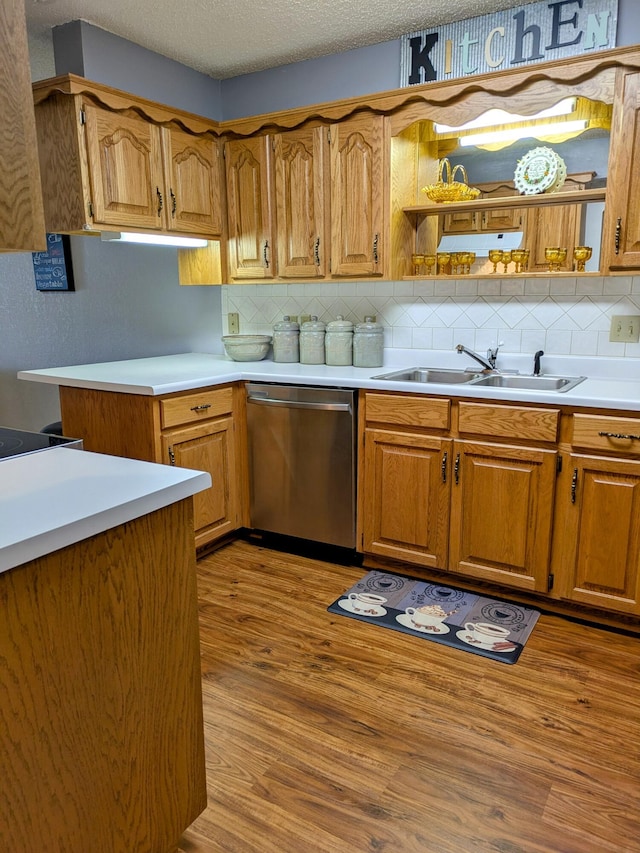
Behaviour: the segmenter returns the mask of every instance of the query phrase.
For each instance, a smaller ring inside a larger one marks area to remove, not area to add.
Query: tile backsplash
[[[340,314],[354,322],[362,321],[366,315],[375,315],[385,330],[385,346],[406,349],[452,349],[458,342],[480,351],[500,342],[506,352],[525,353],[542,349],[549,355],[640,357],[640,343],[615,343],[608,341],[612,315],[640,314],[640,276],[603,277],[511,278],[499,277],[482,279],[432,279],[400,281],[227,285],[222,288],[223,330],[227,332],[227,313],[238,312],[240,320],[240,333],[271,333],[273,324],[286,314],[315,315],[326,322]]]

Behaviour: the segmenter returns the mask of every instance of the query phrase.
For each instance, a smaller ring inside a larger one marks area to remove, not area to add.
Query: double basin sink
[[[525,375],[506,373],[483,373],[468,369],[426,368],[416,367],[379,375],[371,378],[390,381],[432,384],[465,384],[477,387],[485,387],[560,392],[566,392],[584,380],[585,376],[529,375]]]

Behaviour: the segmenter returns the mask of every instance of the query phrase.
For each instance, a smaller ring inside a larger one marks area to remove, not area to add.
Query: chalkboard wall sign
[[[33,264],[35,276],[36,288],[40,291],[74,291],[74,284],[69,236],[55,233],[47,233],[47,251],[32,253]]]

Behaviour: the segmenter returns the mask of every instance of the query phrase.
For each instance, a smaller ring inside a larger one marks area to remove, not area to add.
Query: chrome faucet
[[[461,354],[465,353],[482,365],[485,370],[490,371],[494,371],[496,368],[496,363],[499,346],[495,347],[494,349],[490,348],[488,349],[486,358],[471,350],[459,343],[456,347],[457,352]]]

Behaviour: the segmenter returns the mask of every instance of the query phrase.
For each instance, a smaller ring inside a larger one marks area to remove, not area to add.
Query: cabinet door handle
[[[614,243],[615,247],[615,254],[618,255],[620,250],[621,239],[622,219],[621,217],[618,217],[616,222]]]
[[[194,412],[203,411],[209,409],[211,406],[211,404],[200,404],[202,405],[197,405],[191,408],[190,410]]]
[[[447,467],[448,453],[445,451],[442,458],[441,467],[441,472],[442,482],[446,484],[447,478]]]
[[[320,237],[318,236],[315,243],[314,250],[314,254],[315,262],[316,266],[320,266]]]
[[[458,453],[455,460],[454,467],[454,474],[455,484],[458,485],[459,483],[460,461],[460,453]]]
[[[169,447],[168,449],[169,463],[170,465],[175,466],[175,455],[172,447]]]
[[[379,259],[378,249],[379,235],[377,232],[374,237],[373,244],[373,256],[374,264],[378,265]]]
[[[163,200],[163,196],[159,188],[160,187],[156,187],[157,201],[157,215],[160,216],[163,209],[164,204]]]
[[[598,435],[602,437],[607,437],[619,439],[634,440],[640,440],[640,435],[615,433],[611,432],[599,431]]]
[[[173,217],[175,217],[177,208],[177,201],[176,196],[171,188],[170,189],[170,193],[172,205],[171,206],[171,212]]]
[[[268,268],[269,266],[269,260],[268,253],[269,245],[268,241],[265,241],[264,244],[263,250],[263,254],[264,266]]]
[[[574,505],[576,501],[577,486],[578,482],[578,469],[574,467],[571,483],[571,501]]]

